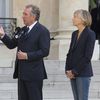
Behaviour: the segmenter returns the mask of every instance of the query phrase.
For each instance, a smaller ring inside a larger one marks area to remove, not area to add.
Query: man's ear
[[[36,20],[36,16],[32,16],[33,20]]]

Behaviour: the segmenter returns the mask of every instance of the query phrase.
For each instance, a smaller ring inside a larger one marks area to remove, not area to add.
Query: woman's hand
[[[67,72],[66,70],[66,74],[69,79],[74,79],[75,78],[73,72],[72,74],[72,70],[68,70]]]

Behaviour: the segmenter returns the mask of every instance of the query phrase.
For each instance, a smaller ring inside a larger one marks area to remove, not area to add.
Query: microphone
[[[21,29],[20,27],[16,27],[15,32],[16,35]]]
[[[19,27],[16,28],[14,33],[13,34],[13,38],[16,40],[26,35],[27,35],[27,33],[29,29],[27,26],[25,26],[21,28]]]
[[[19,37],[19,32],[20,34],[21,28],[20,27],[16,27],[15,32],[13,34],[13,38],[16,39]]]

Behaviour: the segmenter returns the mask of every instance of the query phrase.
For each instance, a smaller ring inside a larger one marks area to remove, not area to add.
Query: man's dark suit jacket
[[[75,75],[81,77],[88,77],[93,76],[93,73],[91,64],[91,60],[94,48],[95,40],[95,33],[91,30],[89,29],[91,28],[86,27],[81,34],[79,39],[77,41],[77,36],[78,30],[73,32],[71,40],[71,42],[68,54],[67,55],[66,62],[65,71],[69,70],[73,70],[71,71],[74,72]]]
[[[16,46],[19,48],[17,49],[27,53],[28,57],[28,60],[18,60],[16,57],[15,65],[15,69],[14,76],[12,77],[17,78],[19,78],[23,80],[30,80],[28,81],[37,80],[42,80],[47,78],[47,76],[43,60],[43,56],[44,57],[48,56],[49,52],[50,44],[50,34],[48,30],[42,25],[38,22],[36,24],[25,37],[24,34],[17,42],[13,39],[10,39],[6,34],[2,39],[3,43],[10,49],[12,49],[16,47]]]

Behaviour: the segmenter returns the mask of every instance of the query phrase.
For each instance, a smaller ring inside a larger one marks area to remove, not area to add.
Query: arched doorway
[[[92,16],[92,22],[91,29],[95,31],[96,35],[96,38],[97,40],[100,40],[100,5],[100,0],[90,0],[90,1],[89,5],[90,3],[89,8],[90,12]],[[100,43],[100,41],[99,41],[99,45]]]
[[[100,0],[89,0],[89,10],[92,16],[92,23],[91,28],[96,34],[96,39],[98,40],[99,48],[99,61],[100,59]]]

